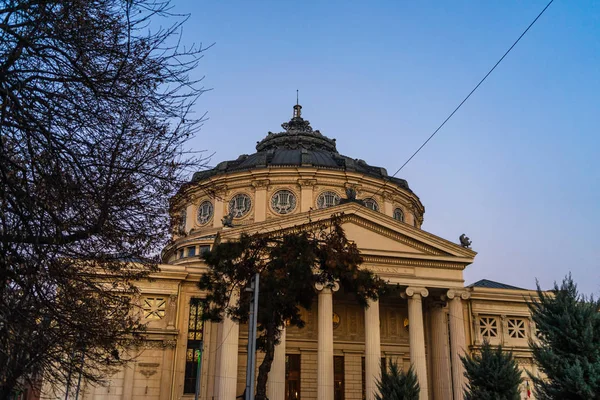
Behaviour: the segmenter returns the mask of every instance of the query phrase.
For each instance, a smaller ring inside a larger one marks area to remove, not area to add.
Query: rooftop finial
[[[297,102],[295,106],[293,107],[294,111],[293,114],[293,118],[301,118],[301,111],[302,107],[303,106],[299,105],[299,92],[297,89]]]

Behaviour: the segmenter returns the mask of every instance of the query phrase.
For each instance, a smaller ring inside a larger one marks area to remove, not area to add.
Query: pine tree
[[[474,354],[470,356],[461,357],[465,370],[465,374],[469,381],[465,390],[465,400],[520,400],[519,386],[522,382],[521,373],[511,352],[504,351],[501,346],[493,347],[486,341],[483,345],[479,354]]]
[[[530,376],[535,385],[536,399],[556,399],[583,400],[600,399],[600,301],[579,294],[570,274],[563,281],[559,288],[556,282],[551,293],[542,292],[538,284],[537,290],[538,300],[532,300],[529,307],[538,331],[537,340],[530,342],[534,360],[543,377]]]
[[[412,367],[405,374],[398,366],[396,362],[391,362],[388,371],[386,368],[382,368],[381,378],[377,383],[379,393],[375,395],[377,400],[418,400],[419,398],[420,389],[417,377]]]

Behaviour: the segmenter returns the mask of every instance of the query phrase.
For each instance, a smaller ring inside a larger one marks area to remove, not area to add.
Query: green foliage
[[[559,399],[580,400],[600,399],[600,301],[580,295],[575,284],[569,274],[563,281],[560,287],[555,283],[554,288],[549,295],[537,287],[538,300],[532,300],[529,307],[538,331],[538,340],[530,343],[536,365],[545,378],[531,377],[535,385],[536,399]]]
[[[327,285],[337,280],[347,293],[353,293],[360,304],[366,305],[369,298],[376,299],[382,293],[385,283],[370,271],[359,268],[362,261],[357,245],[348,240],[341,225],[342,215],[333,215],[326,224],[310,223],[301,229],[283,233],[243,235],[237,240],[220,243],[204,256],[208,269],[199,282],[199,287],[208,293],[206,300],[210,306],[203,317],[217,322],[226,314],[243,323],[247,321],[252,294],[244,290],[256,273],[260,273],[258,316],[258,337],[257,348],[265,352],[265,357],[260,367],[257,382],[257,400],[265,397],[267,379],[274,353],[274,347],[279,341],[281,327],[287,324],[301,328],[305,325],[300,309],[310,309],[317,297],[316,283]],[[239,299],[231,294],[239,292]]]
[[[376,400],[418,400],[419,398],[420,389],[417,377],[412,367],[405,374],[398,366],[396,362],[391,362],[388,370],[382,367],[381,379],[376,383],[379,391],[376,395]]]
[[[465,375],[469,381],[465,390],[465,400],[519,400],[520,396],[519,387],[522,382],[521,373],[515,360],[511,352],[504,351],[501,346],[493,347],[486,341],[483,345],[479,354],[474,354],[470,356],[460,357],[466,370]]]

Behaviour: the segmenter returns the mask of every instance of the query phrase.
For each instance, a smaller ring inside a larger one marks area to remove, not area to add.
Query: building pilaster
[[[425,342],[423,317],[422,298],[426,297],[430,294],[426,288],[416,287],[408,287],[404,293],[404,297],[408,299],[409,333],[410,355],[411,362],[417,376],[420,388],[419,400],[428,400],[428,389],[427,364],[425,350]]]
[[[238,367],[239,335],[239,324],[234,321],[226,314],[220,324],[219,334],[220,333],[218,341],[220,345],[219,352],[219,360],[216,381],[216,386],[217,398],[220,400],[235,400],[237,388]],[[233,295],[231,301],[237,301],[237,295]]]
[[[332,317],[333,313],[332,294],[339,289],[339,284],[336,282],[326,285],[318,283],[315,286],[319,292],[318,299],[318,350],[317,359],[318,363],[317,368],[317,400],[334,400],[334,376],[333,353],[333,324]]]
[[[365,382],[366,400],[375,400],[376,393],[378,393],[377,382],[380,378],[381,364],[380,328],[379,307],[379,300],[368,300],[368,306],[365,310]]]

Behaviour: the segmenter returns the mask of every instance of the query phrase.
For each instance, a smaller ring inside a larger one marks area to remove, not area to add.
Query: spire
[[[302,107],[303,106],[299,105],[299,92],[297,89],[297,100],[296,105],[292,108],[294,109],[293,114],[293,119],[297,118],[301,118],[301,111]]]

